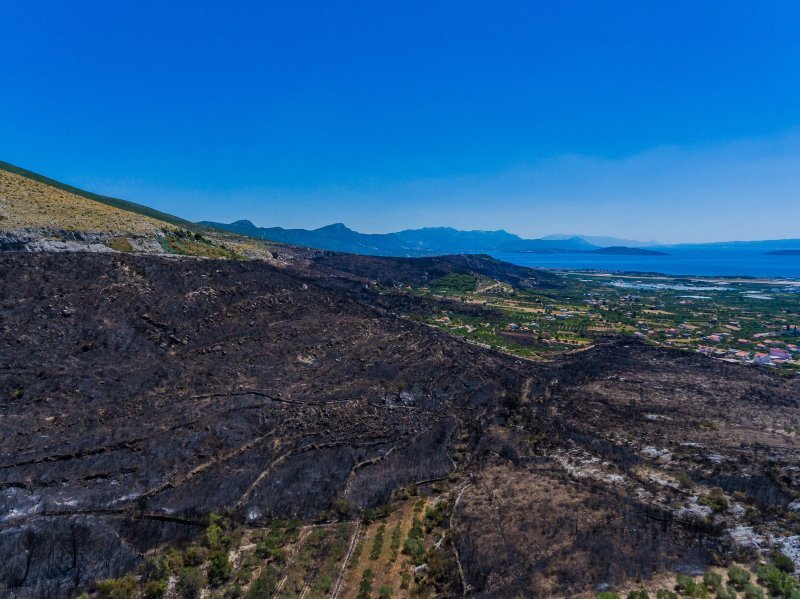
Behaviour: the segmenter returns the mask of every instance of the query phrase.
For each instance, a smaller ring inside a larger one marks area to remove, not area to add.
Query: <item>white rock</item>
[[[759,549],[764,540],[759,534],[754,531],[752,527],[746,526],[736,526],[728,531],[733,543],[744,548],[750,548]]]
[[[782,546],[782,552],[794,562],[796,568],[800,568],[800,535],[796,535],[794,536],[786,537],[779,541]]]
[[[641,453],[647,457],[657,460],[661,462],[669,462],[671,459],[671,453],[666,449],[660,449],[650,446],[642,448]]]
[[[658,420],[668,421],[672,420],[672,418],[668,416],[659,414],[645,414],[645,419],[653,421],[660,421]]]

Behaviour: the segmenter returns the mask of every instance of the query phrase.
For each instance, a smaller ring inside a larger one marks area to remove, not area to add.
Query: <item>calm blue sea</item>
[[[800,279],[800,256],[770,256],[759,252],[725,249],[727,250],[673,250],[668,256],[634,256],[585,254],[494,253],[494,257],[517,265],[558,269],[595,269],[613,271],[646,272],[676,275],[721,276],[777,277]]]

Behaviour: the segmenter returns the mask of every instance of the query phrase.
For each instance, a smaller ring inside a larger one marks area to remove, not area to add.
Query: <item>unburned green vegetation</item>
[[[433,282],[429,285],[431,290],[437,292],[456,293],[454,294],[473,292],[476,288],[477,278],[470,275],[453,273],[449,273]]]
[[[773,556],[771,563],[756,567],[754,575],[752,570],[737,564],[732,564],[726,569],[715,569],[707,571],[700,577],[681,574],[675,576],[672,588],[662,588],[655,590],[635,589],[624,595],[611,591],[605,591],[598,594],[596,599],[648,599],[653,596],[657,599],[679,599],[683,598],[706,599],[800,599],[800,584],[796,578],[792,576],[795,566],[791,559],[782,554],[778,553]]]

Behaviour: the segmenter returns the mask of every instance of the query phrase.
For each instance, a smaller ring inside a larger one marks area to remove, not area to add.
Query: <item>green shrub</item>
[[[369,599],[372,589],[372,583],[374,578],[374,574],[371,569],[368,568],[363,571],[361,579],[359,585],[359,592],[356,599]]]
[[[437,527],[442,526],[446,517],[446,507],[444,502],[440,501],[434,508],[430,508],[425,511],[424,524],[425,531],[430,533],[432,531]]]
[[[242,587],[237,583],[235,583],[225,590],[224,598],[229,599],[237,599],[242,596],[243,592]]]
[[[393,596],[393,591],[392,587],[386,585],[382,585],[378,590],[378,599],[391,599]]]
[[[170,573],[177,574],[184,566],[184,560],[183,555],[178,549],[169,549],[164,556],[165,563]]]
[[[399,521],[398,524],[393,528],[391,537],[390,546],[390,561],[395,561],[398,553],[400,549],[402,538],[402,533]]]
[[[619,595],[617,593],[608,591],[602,591],[604,592],[600,592],[597,596],[597,599],[620,599]]]
[[[409,556],[415,565],[419,565],[424,557],[425,553],[425,548],[423,542],[419,539],[410,538],[405,541],[402,553]]]
[[[208,559],[208,551],[205,547],[199,546],[190,546],[187,550],[184,556],[184,564],[187,566],[198,566],[203,564]]]
[[[165,593],[167,589],[167,584],[166,580],[151,580],[144,586],[144,595],[145,599],[160,599]]]
[[[206,584],[206,577],[204,573],[200,568],[194,567],[187,567],[182,569],[179,575],[177,585],[177,589],[180,595],[186,599],[195,599],[200,597],[203,589]]]
[[[300,518],[292,518],[286,523],[285,528],[287,535],[293,536],[299,531],[301,524]]]
[[[773,563],[776,567],[784,572],[791,574],[795,572],[795,564],[791,558],[786,555],[782,553],[776,553],[773,558]]]
[[[800,597],[800,583],[789,574],[779,568],[775,565],[767,565],[759,568],[757,574],[758,581],[763,585],[767,587],[772,596],[784,598],[790,598]]]
[[[694,578],[683,574],[678,574],[676,577],[676,589],[685,595],[693,598],[697,592],[698,586]]]
[[[148,581],[166,580],[169,576],[170,572],[166,556],[156,556],[149,558],[139,566],[139,572],[143,580]]]
[[[716,590],[715,599],[738,599],[738,595],[736,591],[732,587],[724,585],[720,585]]]
[[[210,521],[205,533],[205,542],[208,548],[212,550],[218,549],[221,544],[221,539],[223,532],[224,521],[222,517],[212,512],[209,517]]]
[[[737,589],[741,591],[750,580],[750,574],[747,570],[735,565],[731,565],[728,569],[727,573],[729,582]]]
[[[377,560],[379,557],[382,550],[384,539],[385,530],[386,526],[383,522],[378,528],[374,537],[372,546],[369,558],[372,560]]]
[[[208,569],[208,578],[210,583],[216,586],[229,579],[230,577],[232,567],[229,561],[227,552],[223,550],[216,550],[210,554],[210,565]]]
[[[704,495],[699,498],[698,502],[703,505],[710,507],[716,512],[720,512],[725,511],[728,507],[728,502],[723,490],[718,487],[713,487],[709,493]]]
[[[455,564],[452,560],[452,554],[434,546],[427,553],[424,558],[427,565],[426,578],[428,582],[432,583],[435,588],[439,590],[446,588],[455,572]]]
[[[421,539],[425,536],[420,521],[418,518],[414,517],[412,521],[412,525],[407,536],[412,539]]]
[[[411,573],[407,570],[403,570],[401,573],[401,582],[400,589],[408,589],[410,585],[411,579]]]
[[[250,586],[245,596],[245,599],[271,599],[274,593],[275,588],[279,579],[280,571],[271,564],[267,564],[258,577],[253,582]]]
[[[630,591],[627,595],[627,599],[649,599],[649,595],[647,591],[641,590],[634,591]]]
[[[358,541],[355,546],[350,560],[348,561],[347,568],[350,569],[354,568],[358,563],[360,561],[360,557],[363,552],[364,546],[364,541]]]
[[[123,252],[129,253],[133,252],[133,249],[128,238],[124,237],[116,237],[107,243],[108,247],[110,247],[118,251]]]
[[[136,595],[137,582],[135,577],[131,574],[118,579],[107,579],[96,582],[96,588],[99,596],[103,599],[134,599]]]
[[[661,589],[657,591],[656,596],[657,599],[678,599],[677,594],[670,590],[665,589]]]
[[[764,593],[761,588],[756,586],[751,583],[747,583],[744,588],[744,599],[764,599]]]
[[[276,558],[278,562],[283,562],[283,552],[280,548],[287,540],[283,531],[278,528],[271,528],[266,537],[262,537],[256,544],[255,554],[261,559]]]
[[[321,574],[314,583],[313,591],[315,591],[323,593],[328,594],[332,588],[334,583],[332,576],[325,574]],[[315,594],[312,591],[312,596]]]
[[[680,471],[677,476],[677,480],[680,486],[685,489],[692,489],[694,486],[694,481],[687,471]]]
[[[723,579],[721,574],[714,572],[706,572],[703,576],[703,584],[710,590],[716,591],[722,584]]]
[[[282,565],[285,561],[285,552],[283,549],[279,548],[268,542],[257,543],[255,554],[262,559],[272,559],[277,563]]]
[[[347,500],[343,498],[339,498],[334,501],[333,509],[337,516],[338,520],[344,520],[348,519],[350,515],[354,512],[354,508],[352,504]]]

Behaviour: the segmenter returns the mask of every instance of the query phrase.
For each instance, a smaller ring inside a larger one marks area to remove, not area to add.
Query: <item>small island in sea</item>
[[[613,246],[609,247],[606,247],[593,250],[589,253],[612,255],[632,255],[665,256],[669,255],[668,253],[654,250],[650,250],[642,248],[629,247],[625,246]]]

